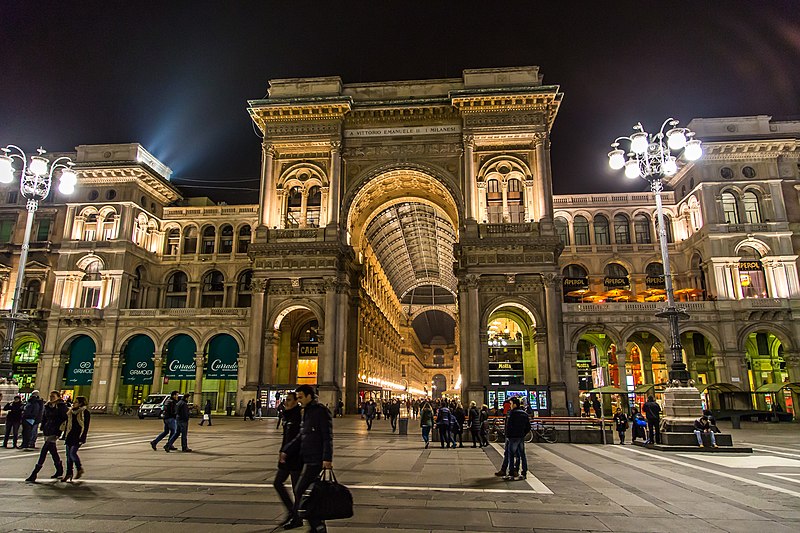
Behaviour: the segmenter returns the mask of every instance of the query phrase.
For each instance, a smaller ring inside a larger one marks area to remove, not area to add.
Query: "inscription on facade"
[[[376,137],[397,136],[428,135],[432,135],[456,133],[460,133],[461,129],[460,125],[452,125],[426,126],[400,127],[368,128],[344,130],[344,138]]]

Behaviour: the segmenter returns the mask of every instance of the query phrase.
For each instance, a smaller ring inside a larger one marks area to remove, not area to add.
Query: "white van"
[[[150,394],[142,403],[138,411],[138,415],[139,419],[143,419],[146,417],[151,417],[162,418],[165,401],[170,398],[170,394]]]

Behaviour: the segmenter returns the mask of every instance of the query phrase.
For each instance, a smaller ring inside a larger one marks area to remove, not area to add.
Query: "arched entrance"
[[[96,345],[93,339],[86,335],[79,335],[65,345],[63,355],[67,358],[64,370],[62,388],[62,396],[68,396],[74,399],[77,396],[85,396],[92,402],[91,394],[93,379]]]
[[[218,334],[210,339],[205,348],[205,362],[204,373],[201,391],[201,398],[196,398],[195,403],[199,406],[204,406],[209,399],[213,409],[219,411],[224,410],[226,405],[235,404],[236,398],[238,378],[238,358],[240,349],[236,340],[230,334]]]
[[[41,345],[37,339],[27,337],[23,337],[14,351],[12,359],[12,368],[13,378],[18,384],[21,393],[31,393],[36,387],[36,380],[38,365],[40,359]]]
[[[442,374],[435,374],[432,378],[431,387],[433,399],[437,399],[441,398],[444,392],[448,387],[447,382],[447,378]]]
[[[155,344],[148,335],[139,334],[132,337],[127,341],[122,351],[122,360],[119,386],[116,401],[117,405],[133,406],[140,405],[144,399],[152,392],[155,366],[154,361]]]
[[[789,382],[786,364],[783,356],[784,346],[780,338],[772,331],[765,329],[749,333],[745,340],[745,349],[749,389],[751,393],[751,400],[754,409],[763,410],[775,410],[796,412],[791,389],[782,390],[775,394],[761,394],[754,392],[768,384],[779,384]]]
[[[162,375],[164,379],[163,390],[176,390],[182,394],[194,392],[197,371],[196,360],[197,345],[194,339],[188,334],[178,334],[168,339],[164,350]]]

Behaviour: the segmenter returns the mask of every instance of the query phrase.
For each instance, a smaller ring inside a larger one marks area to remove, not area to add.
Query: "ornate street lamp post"
[[[668,249],[666,228],[664,222],[661,194],[663,187],[663,178],[673,175],[677,172],[677,153],[681,151],[684,158],[690,161],[697,160],[702,154],[701,141],[694,139],[694,133],[688,129],[677,127],[678,121],[671,118],[663,123],[658,134],[653,135],[647,134],[640,122],[633,128],[635,132],[630,137],[619,137],[611,145],[613,149],[608,155],[611,168],[617,170],[624,167],[625,176],[630,179],[642,178],[648,181],[655,198],[657,210],[657,223],[667,298],[667,307],[655,315],[659,317],[668,319],[670,330],[670,349],[672,353],[672,362],[669,373],[669,381],[673,385],[676,381],[685,386],[691,378],[683,360],[679,329],[679,319],[687,319],[689,315],[675,304]],[[619,147],[622,140],[628,141],[631,149],[627,154]]]
[[[78,179],[72,168],[73,163],[69,157],[59,157],[51,162],[42,155],[46,152],[41,148],[29,159],[22,149],[13,144],[1,149],[4,155],[0,155],[0,184],[9,184],[13,182],[15,173],[14,160],[18,160],[22,166],[20,173],[20,192],[27,201],[27,218],[11,309],[7,317],[7,335],[0,354],[0,376],[9,382],[12,376],[12,352],[17,325],[31,320],[28,315],[19,311],[23,287],[25,270],[34,215],[40,201],[48,197],[55,173],[60,170],[59,191],[67,195],[73,192]]]

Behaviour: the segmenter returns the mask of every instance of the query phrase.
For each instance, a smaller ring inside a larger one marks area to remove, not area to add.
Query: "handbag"
[[[353,516],[353,501],[351,492],[346,486],[339,484],[332,469],[323,469],[318,479],[313,482],[306,490],[302,496],[298,508],[298,517],[308,520],[328,520],[349,518]]]
[[[203,414],[203,418],[201,418],[205,421],[209,421],[210,420],[210,416],[207,414]]]

